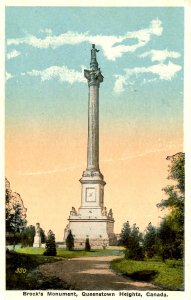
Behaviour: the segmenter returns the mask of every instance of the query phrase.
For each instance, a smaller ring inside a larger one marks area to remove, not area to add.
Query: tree
[[[40,230],[41,242],[43,245],[46,241],[46,237],[45,232],[40,226]]]
[[[32,246],[34,241],[35,231],[35,226],[31,225],[29,226],[28,226],[22,231],[21,236],[21,240],[22,246]],[[44,243],[46,242],[46,238],[44,230],[41,227],[40,229],[41,243],[45,244]]]
[[[56,256],[57,252],[56,254],[56,249],[55,236],[54,234],[50,229],[47,235],[46,244],[46,249],[44,253],[44,255],[49,256]]]
[[[118,245],[125,246],[129,243],[130,240],[131,230],[129,223],[129,221],[127,221],[127,222],[123,224],[123,227],[121,231],[120,238],[118,242]]]
[[[126,259],[141,260],[145,259],[144,258],[144,253],[142,243],[142,235],[139,231],[139,228],[134,223],[132,227],[130,227],[128,220],[123,226],[120,238],[119,244],[124,246],[126,247],[125,256]]]
[[[166,218],[161,224],[159,231],[161,232],[160,236],[164,236],[163,232],[166,230],[171,231],[171,238],[169,242],[168,240],[168,252],[166,247],[165,240],[161,237],[161,241],[163,248],[163,252],[166,251],[165,257],[170,255],[174,257],[175,256],[180,258],[183,257],[184,247],[184,210],[185,188],[185,173],[184,169],[185,163],[185,157],[184,153],[180,152],[172,156],[168,156],[167,158],[170,162],[168,172],[169,174],[167,178],[170,180],[176,181],[176,183],[169,185],[163,189],[167,197],[167,198],[162,200],[157,206],[162,209],[168,209],[169,214]],[[175,244],[177,252],[173,250]],[[169,250],[170,246],[171,250]]]
[[[185,154],[181,152],[179,152],[174,155],[166,157],[168,158],[165,158],[171,162],[171,165],[169,165],[169,174],[168,179],[171,179],[177,181],[177,184],[172,186],[184,196],[185,188]]]
[[[46,236],[44,231],[40,226],[40,231],[41,243],[44,244],[46,243]]]
[[[23,231],[21,234],[21,240],[22,246],[32,246],[34,241],[35,231],[35,226],[31,225],[29,226],[27,226]]]
[[[72,234],[72,232],[70,229],[67,237],[66,240],[66,246],[69,251],[73,250],[74,246],[74,238]]]
[[[6,213],[6,228],[7,236],[12,233],[14,236],[14,246],[15,248],[16,239],[16,235],[23,231],[23,230],[26,226],[27,223],[26,218],[26,213],[27,209],[24,206],[23,201],[18,193],[14,192],[11,190],[9,181],[5,177],[5,189],[6,201],[5,205]]]
[[[162,257],[162,260],[165,261],[165,259],[179,258],[179,253],[178,244],[176,238],[176,233],[174,229],[172,227],[169,218],[164,218],[162,221],[158,230],[158,234],[160,241],[160,246],[159,249],[158,247],[159,253]]]
[[[89,243],[89,238],[86,238],[85,247],[85,251],[90,251],[91,250],[90,241]]]
[[[143,240],[142,239],[142,235],[139,231],[139,228],[135,225],[137,224],[133,224],[132,228],[131,229],[130,242],[128,246],[127,244],[127,249],[125,255],[126,258],[136,260],[143,260],[144,258],[144,253],[142,244]]]
[[[27,209],[24,206],[23,201],[18,193],[14,192],[10,189],[10,184],[8,180],[6,179],[5,178],[6,194],[6,227],[7,231],[16,232],[14,231],[19,232],[25,227],[27,222],[26,219],[26,213]]]
[[[144,239],[143,246],[145,251],[148,258],[152,258],[154,255],[158,253],[159,242],[158,239],[157,228],[156,228],[150,223],[149,223],[146,229],[146,233],[144,237]]]

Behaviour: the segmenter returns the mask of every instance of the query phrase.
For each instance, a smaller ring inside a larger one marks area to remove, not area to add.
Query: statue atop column
[[[97,52],[101,51],[95,48],[95,44],[92,44],[91,54],[90,69],[91,70],[84,70],[84,75],[85,77],[88,81],[88,85],[95,85],[99,87],[99,85],[102,81],[103,83],[103,78],[104,78],[99,67],[98,68],[98,64],[96,56],[96,52]]]
[[[36,223],[35,234],[33,246],[34,248],[38,248],[41,247],[41,243],[40,228],[40,223]]]
[[[90,68],[93,70],[98,70],[98,63],[96,57],[96,52],[99,52],[99,50],[95,48],[95,44],[92,44],[91,55]]]

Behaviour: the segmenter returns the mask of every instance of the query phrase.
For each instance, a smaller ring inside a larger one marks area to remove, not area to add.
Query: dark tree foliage
[[[90,241],[89,243],[89,238],[86,238],[85,245],[85,251],[90,251],[91,250]]]
[[[125,246],[128,244],[130,238],[131,230],[129,223],[129,221],[127,221],[127,222],[123,224],[123,227],[121,231],[120,238],[118,242],[118,245]]]
[[[69,251],[73,250],[74,246],[74,238],[72,234],[72,232],[70,229],[67,237],[66,240],[66,246]]]
[[[125,256],[126,259],[139,260],[143,260],[144,258],[144,250],[142,244],[143,238],[142,240],[142,235],[139,231],[139,228],[134,223],[132,227],[130,227],[128,220],[123,226],[122,231],[120,237],[119,244],[122,245],[126,247]]]
[[[171,162],[171,165],[169,165],[169,174],[168,179],[171,179],[176,181],[178,183],[173,187],[180,193],[184,196],[185,188],[185,154],[181,152],[179,152],[172,156],[168,156],[167,159],[168,160]]]
[[[159,244],[159,242],[157,228],[155,228],[150,222],[147,227],[145,236],[144,237],[143,245],[145,253],[148,258],[152,258],[154,255],[158,254]]]
[[[41,227],[40,230],[41,242],[43,245],[46,241],[46,237],[45,232]]]
[[[20,236],[22,231],[23,231],[26,226],[27,222],[26,217],[26,213],[27,209],[24,206],[23,201],[18,193],[14,192],[11,190],[9,181],[5,177],[5,201],[6,221],[6,243],[9,244],[13,244],[15,249],[15,245],[19,242],[20,242],[21,236]]]
[[[182,258],[184,251],[184,210],[185,188],[185,174],[184,170],[185,164],[185,154],[181,152],[167,158],[170,162],[169,168],[168,173],[169,171],[168,179],[176,181],[176,183],[168,186],[163,189],[167,197],[167,198],[162,200],[157,206],[162,209],[168,209],[169,214],[165,220],[163,220],[159,229],[161,242],[163,248],[162,252],[167,253],[162,257],[167,257]],[[167,236],[171,232],[170,239],[165,241],[164,234],[165,229],[168,231]],[[174,251],[174,247],[176,247],[176,251]],[[168,245],[165,244],[168,243]]]
[[[176,259],[181,258],[180,251],[180,245],[178,240],[177,239],[176,231],[172,228],[170,220],[168,218],[164,218],[158,230],[158,235],[161,243],[161,247],[159,249],[159,254],[161,254],[163,261],[164,261],[169,258],[170,259],[174,258]]]
[[[35,226],[31,225],[25,228],[21,234],[21,240],[22,246],[32,246],[34,241],[35,231]],[[44,230],[41,227],[40,229],[41,243],[45,244],[44,243],[46,242],[46,238]]]
[[[56,254],[56,249],[55,236],[54,234],[50,229],[47,235],[46,244],[46,249],[44,253],[44,255],[49,256],[56,256],[57,252]]]
[[[21,240],[22,246],[32,246],[34,241],[35,231],[35,226],[31,225],[29,226],[27,226],[23,231],[21,234]]]
[[[15,193],[12,193],[11,189],[9,192],[6,188],[6,228],[8,232],[19,232],[25,227],[26,223],[26,210],[23,204],[23,202],[19,194]]]

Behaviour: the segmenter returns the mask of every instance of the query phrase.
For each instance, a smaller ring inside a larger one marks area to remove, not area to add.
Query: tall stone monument
[[[40,223],[36,223],[35,234],[33,246],[35,248],[40,248],[41,247],[41,243],[40,228]]]
[[[101,72],[96,58],[96,54],[98,51],[93,43],[91,51],[91,55],[90,70],[84,70],[84,75],[87,80],[89,89],[88,110],[88,134],[87,157],[87,169],[84,171],[80,180],[81,184],[81,204],[77,213],[76,208],[72,207],[68,221],[70,221],[66,228],[64,238],[66,239],[69,230],[71,230],[74,237],[75,247],[84,247],[85,241],[88,236],[92,247],[104,247],[107,245],[111,244],[115,241],[114,226],[114,221],[112,209],[107,212],[107,209],[104,205],[104,189],[105,183],[104,178],[99,169],[99,91],[100,83],[102,83],[104,78]]]

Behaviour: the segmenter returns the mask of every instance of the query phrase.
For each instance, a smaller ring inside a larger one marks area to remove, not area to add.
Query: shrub
[[[49,256],[56,256],[56,248],[55,237],[54,233],[50,230],[49,230],[46,241],[46,249],[44,253],[44,255]]]
[[[139,231],[139,228],[134,223],[132,227],[131,228],[129,222],[127,221],[123,226],[120,238],[119,244],[124,246],[126,247],[125,256],[126,259],[141,260],[145,259],[144,258],[144,250],[142,244],[142,235]]]
[[[90,251],[91,250],[90,241],[89,243],[89,238],[86,238],[85,245],[85,251]]]
[[[66,240],[66,246],[69,251],[73,250],[74,246],[74,238],[72,234],[72,232],[70,229],[67,237]]]
[[[159,251],[160,247],[158,235],[157,230],[150,222],[147,227],[146,229],[146,233],[144,237],[144,239],[143,246],[145,251],[148,258],[152,258],[155,255],[159,254]]]
[[[125,257],[126,259],[130,259],[140,261],[144,260],[144,251],[142,246],[136,243],[135,242],[134,246],[130,245],[132,246],[128,249],[128,247],[125,252]]]

